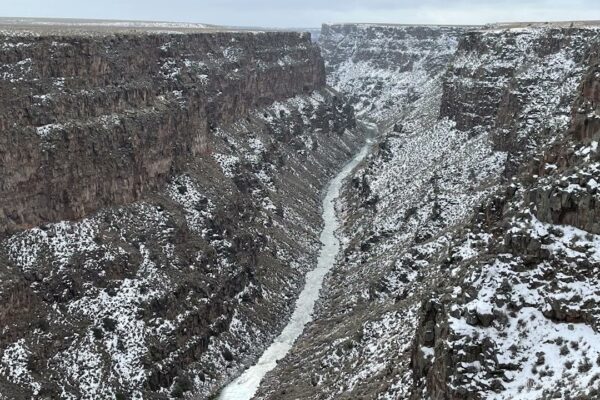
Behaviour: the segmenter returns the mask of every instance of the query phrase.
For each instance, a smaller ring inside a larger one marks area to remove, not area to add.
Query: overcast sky
[[[54,17],[197,22],[224,25],[278,27],[316,27],[325,22],[369,22],[459,24],[479,24],[491,22],[524,21],[600,20],[600,0],[396,0],[93,0],[0,0],[0,16],[15,17]]]

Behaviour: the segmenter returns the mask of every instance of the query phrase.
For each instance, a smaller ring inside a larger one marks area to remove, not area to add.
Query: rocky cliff
[[[2,81],[1,188],[2,228],[9,228],[0,244],[0,399],[48,398],[93,399],[209,397],[256,358],[282,327],[305,275],[315,262],[320,224],[320,192],[327,181],[364,142],[351,109],[337,92],[324,86],[323,62],[307,35],[295,33],[212,32],[178,33],[132,32],[58,35],[18,33],[4,36]]]
[[[463,230],[455,233],[450,246],[451,254],[445,264],[453,273],[442,278],[434,295],[424,302],[420,312],[420,326],[412,351],[417,390],[414,397],[427,393],[436,398],[594,398],[600,395],[598,333],[599,321],[597,269],[600,265],[597,218],[598,160],[597,140],[600,131],[593,128],[597,107],[598,58],[594,50],[598,43],[593,43],[582,59],[583,67],[571,106],[571,117],[564,128],[551,138],[552,144],[531,161],[522,164],[510,184],[479,207],[476,215]]]
[[[506,172],[510,175],[529,156],[552,141],[567,129],[570,119],[571,108],[586,65],[587,54],[598,35],[596,29],[554,27],[529,29],[517,28],[506,30],[493,26],[486,29],[467,33],[462,39],[455,56],[444,77],[441,116],[456,121],[456,128],[473,136],[482,133],[490,133],[495,148],[508,153],[510,158]]]
[[[330,85],[350,96],[357,111],[363,118],[382,123],[392,124],[403,117],[411,109],[411,105],[419,98],[428,94],[431,78],[445,71],[446,66],[456,49],[458,38],[465,28],[447,26],[411,26],[360,24],[342,24],[340,25],[323,25],[320,42],[326,62],[327,78]]]
[[[248,114],[249,110],[320,88],[325,82],[323,64],[317,48],[311,44],[308,35],[289,32],[240,33],[222,32],[177,34],[149,34],[122,33],[113,35],[89,34],[28,34],[22,32],[0,36],[0,88],[2,92],[0,126],[3,132],[0,138],[0,161],[4,167],[0,172],[0,231],[26,228],[45,222],[80,218],[105,206],[131,203],[149,191],[162,186],[170,175],[179,172],[189,159],[207,153],[206,142],[218,125],[230,123]]]
[[[426,93],[411,99],[404,97],[406,112],[384,112],[385,106],[374,101],[370,115],[385,129],[377,150],[348,184],[340,210],[347,223],[343,229],[345,253],[332,272],[316,318],[289,355],[268,378],[258,398],[485,399],[596,397],[598,393],[598,340],[596,272],[598,244],[596,236],[597,108],[597,47],[600,36],[597,26],[565,25],[465,28],[451,56],[441,53],[448,64],[427,78]],[[360,97],[372,76],[364,71],[364,82],[357,74],[354,85],[339,88]],[[328,32],[338,44],[353,40],[359,27],[347,28],[346,33]],[[326,64],[339,66],[339,76],[347,76],[343,63],[326,51]],[[384,33],[372,36],[373,43],[386,42]],[[420,76],[429,73],[418,68],[410,73]],[[382,56],[373,50],[374,66]],[[391,38],[408,29],[399,26]],[[396,124],[384,123],[391,115]],[[398,59],[399,70],[406,60]]]

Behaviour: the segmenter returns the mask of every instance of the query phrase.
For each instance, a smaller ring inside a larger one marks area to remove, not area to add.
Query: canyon
[[[477,26],[416,26],[381,24],[325,24],[316,44],[307,33],[169,25],[103,26],[1,25],[0,57],[0,273],[0,398],[130,399],[213,398],[257,360],[286,327],[302,291],[318,263],[323,229],[339,241],[339,253],[328,261],[316,305],[303,312],[303,324],[257,388],[255,399],[494,399],[597,398],[600,394],[600,222],[600,54],[600,24],[592,22],[541,24],[530,23]],[[371,150],[335,180],[337,200],[322,206],[328,183],[373,135],[371,126],[378,126]],[[341,224],[332,231],[331,214]]]

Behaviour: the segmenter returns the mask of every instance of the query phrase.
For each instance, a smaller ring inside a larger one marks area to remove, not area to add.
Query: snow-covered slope
[[[596,119],[600,100],[597,56],[590,54],[586,58],[589,66],[583,76],[567,132],[555,137],[555,143],[543,152],[542,156],[523,166],[507,188],[482,205],[465,230],[455,233],[445,266],[448,270],[421,313],[417,339],[413,348],[413,365],[419,393],[437,395],[448,393],[456,398],[478,396],[492,399],[597,398],[600,394],[600,337],[598,333],[600,318],[598,273],[600,266],[600,241],[597,214],[600,210],[598,191],[600,155],[598,151],[599,129],[589,129]],[[435,376],[445,376],[444,380],[435,382]]]
[[[446,58],[450,64],[418,84],[420,95],[392,111],[375,99],[368,114],[383,126],[396,114],[395,126],[383,134],[379,148],[355,174],[339,207],[347,222],[342,231],[345,253],[331,274],[316,319],[262,389],[260,398],[354,398],[387,399],[541,398],[544,389],[555,388],[575,394],[588,393],[593,399],[597,383],[594,359],[599,351],[593,300],[600,289],[595,283],[597,240],[592,221],[595,211],[595,145],[598,129],[588,132],[598,106],[598,99],[589,94],[595,85],[588,83],[584,100],[578,94],[578,85],[596,73],[587,71],[599,65],[589,54],[598,45],[599,31],[595,28],[533,27],[506,30],[486,29],[467,31],[459,40],[455,56]],[[337,87],[365,100],[372,76],[380,76],[381,67],[363,71],[364,87],[358,73],[349,85]],[[347,37],[337,32],[328,32],[337,43],[353,42],[357,31],[377,32],[377,27],[346,28]],[[582,114],[589,120],[578,124],[585,140],[574,139],[570,145],[564,145],[569,129]],[[325,51],[327,67],[339,66],[339,77],[346,77],[346,64]],[[537,222],[535,211],[556,216],[554,221]],[[385,33],[370,35],[374,43],[385,43]],[[530,186],[546,188],[523,200]],[[553,158],[547,164],[530,166],[527,161]],[[557,176],[538,182],[542,170]],[[557,185],[574,194],[553,194]],[[375,61],[363,65],[378,65],[380,54],[372,50]],[[566,160],[583,160],[579,170]],[[496,196],[506,193],[517,197],[500,200]],[[428,72],[412,69],[417,78]],[[529,236],[536,237],[529,252]],[[567,165],[577,171],[562,172]],[[549,155],[563,148],[555,158]],[[394,86],[394,76],[386,87]],[[400,74],[397,82],[407,81]],[[508,186],[512,176],[515,187]]]

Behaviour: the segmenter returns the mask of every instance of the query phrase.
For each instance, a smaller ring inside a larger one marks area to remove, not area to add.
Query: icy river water
[[[281,359],[288,353],[294,342],[302,333],[306,324],[311,321],[315,303],[319,296],[324,277],[334,264],[337,255],[339,251],[339,242],[335,234],[340,225],[335,210],[335,204],[344,180],[369,152],[371,143],[369,139],[360,151],[330,182],[323,203],[323,213],[324,227],[319,238],[322,244],[316,268],[307,273],[305,285],[297,300],[295,309],[290,320],[282,332],[266,350],[256,364],[247,369],[243,374],[224,388],[219,397],[220,400],[248,400],[252,398],[257,390],[263,377],[277,365],[277,361]]]

